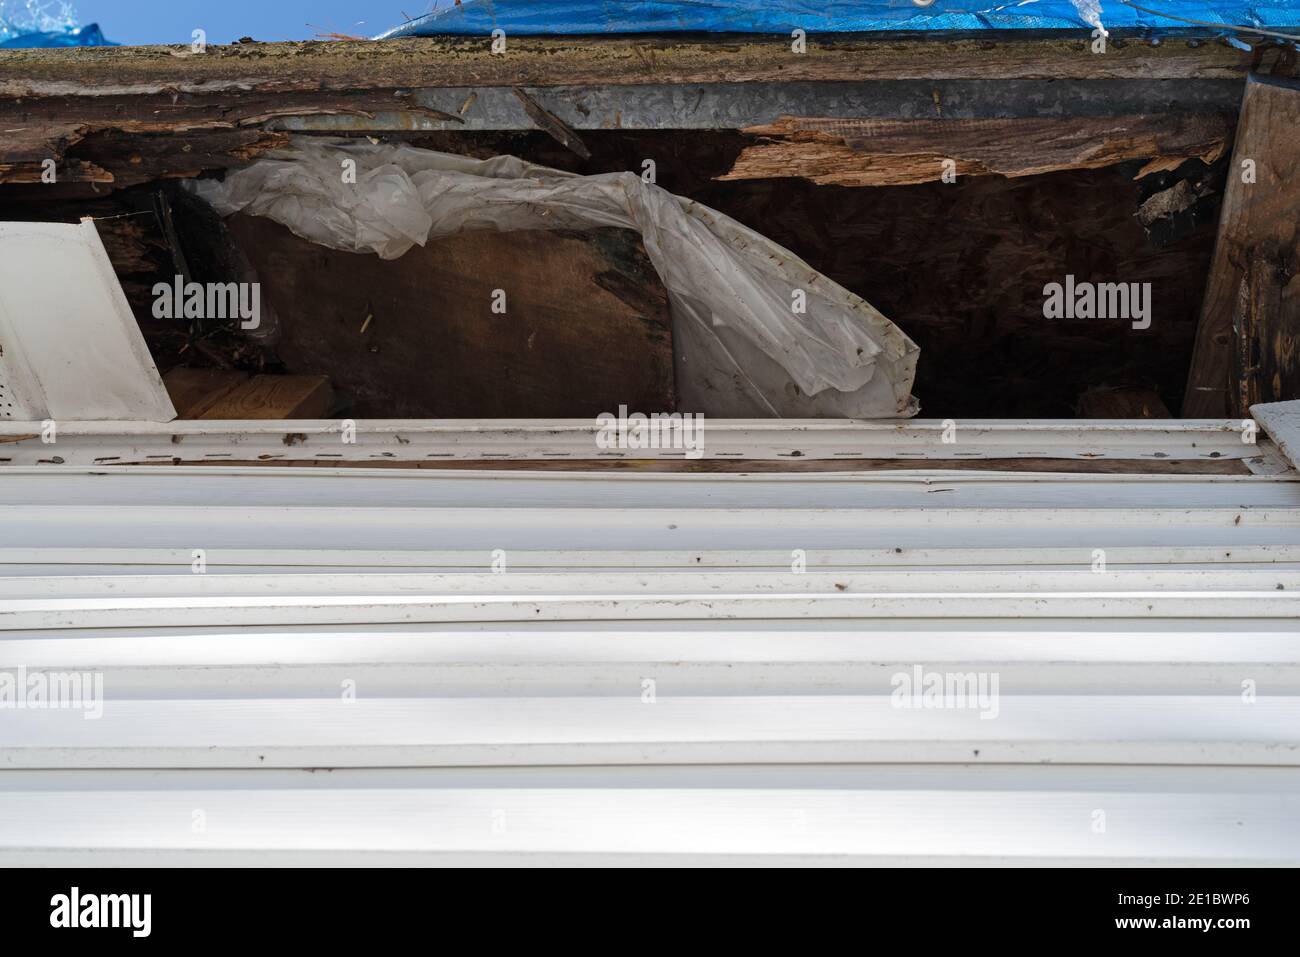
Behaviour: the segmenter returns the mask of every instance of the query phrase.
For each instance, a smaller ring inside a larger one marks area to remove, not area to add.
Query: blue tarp
[[[1261,28],[1292,27],[1300,23],[1300,0],[1132,0],[1142,7],[1161,11],[1184,20],[1142,11],[1117,0],[936,0],[924,7],[910,0],[467,0],[452,7],[455,0],[439,0],[446,8],[412,20],[388,32],[384,37],[489,34],[497,28],[514,35],[613,34],[664,32],[724,32],[788,34],[797,27],[810,33],[896,31],[979,31],[993,29],[1092,29],[1099,20],[1106,29],[1155,31],[1193,28],[1186,20]]]
[[[98,24],[91,24],[83,27],[52,31],[26,32],[6,37],[6,31],[0,28],[0,48],[41,48],[115,45],[106,40]]]

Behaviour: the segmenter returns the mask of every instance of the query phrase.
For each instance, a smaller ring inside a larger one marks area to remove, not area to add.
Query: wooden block
[[[322,376],[252,375],[237,371],[177,368],[168,373],[164,380],[181,419],[228,420],[324,419],[332,413],[333,391],[327,378]]]
[[[164,384],[171,398],[179,419],[189,420],[201,418],[203,413],[225,395],[250,379],[250,373],[218,369],[205,369],[178,367],[169,371],[164,377]]]
[[[333,391],[327,377],[307,375],[259,375],[223,395],[198,417],[204,420],[241,420],[324,419],[330,415],[333,403]]]
[[[1174,417],[1154,389],[1144,388],[1099,388],[1080,395],[1077,412],[1078,418],[1093,419],[1128,419],[1151,418],[1167,419]]]
[[[279,358],[293,372],[325,374],[350,405],[350,414],[358,418],[591,418],[625,404],[640,413],[675,411],[673,345],[667,295],[636,234],[625,230],[495,232],[471,232],[433,241],[392,261],[317,246],[269,219],[235,215],[226,223],[260,276],[277,278],[263,283],[263,296],[274,306],[280,321]],[[504,301],[505,313],[492,308]]]
[[[1184,417],[1246,417],[1251,404],[1300,398],[1300,239],[1297,235],[1300,203],[1300,87],[1279,80],[1251,77],[1247,85],[1221,216],[1217,244],[1201,315],[1183,410]]]

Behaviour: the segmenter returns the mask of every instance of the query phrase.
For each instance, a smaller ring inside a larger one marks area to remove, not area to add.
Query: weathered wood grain
[[[433,38],[371,42],[312,42],[213,46],[196,56],[185,47],[86,48],[73,50],[0,50],[0,97],[127,96],[161,92],[183,94],[231,91],[329,91],[440,86],[739,82],[759,80],[1094,78],[1234,79],[1244,77],[1254,62],[1278,58],[1278,51],[1242,51],[1217,42],[1114,40],[1104,54],[1092,54],[1088,37],[1064,39],[909,39],[857,37],[809,40],[806,53],[793,53],[788,38],[691,38],[640,36],[633,37],[511,38],[505,55],[492,55],[490,38]]]
[[[1300,156],[1300,87],[1270,79],[1252,78],[1247,85],[1219,228],[1216,250],[1203,304],[1183,411],[1184,417],[1246,416],[1251,404],[1300,398]]]
[[[264,282],[264,294],[278,315],[282,335],[274,348],[291,373],[328,375],[356,418],[591,418],[625,404],[639,412],[672,411],[675,405],[671,324],[666,293],[634,233],[605,229],[582,234],[554,232],[469,232],[434,241],[393,261],[328,249],[299,238],[270,220],[238,215],[226,222]],[[505,314],[493,311],[495,291],[504,292]]]
[[[1265,46],[1246,52],[1217,43],[1114,41],[1103,55],[1091,53],[1086,39],[913,40],[852,37],[813,41],[805,53],[793,53],[787,40],[767,37],[687,39],[648,36],[597,38],[511,38],[507,54],[494,55],[486,38],[437,38],[376,42],[244,43],[192,54],[187,47],[98,48],[0,51],[0,183],[30,183],[47,157],[67,170],[60,180],[67,195],[94,195],[96,183],[117,189],[163,177],[191,176],[244,163],[283,143],[283,135],[262,129],[268,124],[304,116],[359,117],[361,126],[378,117],[402,130],[427,117],[456,126],[462,118],[417,103],[416,91],[446,88],[671,85],[715,83],[849,81],[1035,81],[1039,80],[1214,81],[1241,79],[1254,63],[1291,74],[1296,66]],[[534,121],[583,154],[587,147],[572,130],[567,133],[533,103]]]
[[[324,419],[332,412],[333,393],[328,379],[322,376],[302,375],[251,375],[240,371],[179,367],[171,370],[163,379],[180,419],[234,420]]]
[[[1069,169],[1094,169],[1136,159],[1148,161],[1138,175],[1173,169],[1191,157],[1211,163],[1225,153],[1232,130],[1232,118],[1215,114],[1167,114],[1113,117],[1026,117],[972,120],[924,119],[907,120],[785,117],[778,123],[744,130],[765,140],[746,149],[722,180],[799,176],[822,185],[865,186],[911,185],[942,180],[946,168],[958,176],[997,174],[1010,177],[1029,176]]]

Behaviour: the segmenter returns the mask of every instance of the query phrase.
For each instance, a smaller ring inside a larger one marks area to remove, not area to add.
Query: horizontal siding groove
[[[118,700],[106,704],[102,720],[87,720],[82,712],[20,710],[5,719],[10,731],[0,746],[0,766],[10,769],[95,768],[295,768],[636,764],[867,763],[1190,764],[1300,766],[1300,697],[1262,697],[1248,706],[1237,696],[1001,695],[996,705],[955,708],[902,708],[887,695],[663,697],[650,706],[632,689],[623,697],[539,698],[306,699]]]
[[[0,865],[679,864],[1300,864],[1300,484],[1294,476],[1068,475],[954,473],[694,475],[42,466],[0,469],[0,675],[87,675],[102,681],[102,711],[0,706]],[[1130,455],[1158,440],[1188,456],[1224,450],[1241,436],[1223,424],[1175,423],[1164,430],[1034,428],[1019,443],[1079,451],[1081,434]],[[182,442],[280,443],[283,429],[220,425],[214,433],[181,424]],[[414,441],[491,451],[457,426],[433,426]],[[853,435],[918,448],[936,439],[926,423],[896,435],[874,428]],[[797,432],[745,425],[721,449],[763,439],[771,452]],[[80,451],[125,440],[111,428],[75,426],[69,443]],[[934,675],[970,693],[933,700],[903,692]],[[545,434],[496,432],[501,454],[528,454]],[[1016,442],[1013,425],[993,423],[977,451]],[[813,427],[814,451],[844,436]],[[171,446],[171,426],[142,432]],[[375,426],[366,455],[387,440]]]

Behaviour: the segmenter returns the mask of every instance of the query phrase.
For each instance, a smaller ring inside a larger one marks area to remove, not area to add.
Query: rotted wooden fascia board
[[[1092,54],[1087,39],[907,39],[854,36],[811,42],[806,53],[795,54],[785,38],[693,38],[640,36],[601,38],[511,38],[506,54],[494,55],[487,40],[452,38],[389,41],[238,44],[194,54],[185,46],[0,52],[0,184],[40,183],[46,160],[55,160],[62,191],[79,194],[240,166],[284,144],[290,131],[346,133],[549,129],[535,116],[537,109],[573,133],[562,138],[583,153],[575,131],[587,129],[732,129],[779,120],[787,102],[795,115],[894,119],[932,116],[955,120],[1026,114],[1055,115],[1066,139],[1073,115],[1153,112],[1152,125],[1181,110],[1201,114],[1224,110],[1221,88],[1239,81],[1253,67],[1295,72],[1283,49],[1264,43],[1247,52],[1213,40],[1114,40],[1104,54]],[[1219,140],[1175,142],[1164,152],[1147,140],[1115,149],[1114,137],[1095,139],[1083,158],[1040,163],[1031,156],[994,163],[981,155],[965,161],[958,174],[1011,166],[1014,175],[1142,157],[1162,168],[1187,156],[1213,154]],[[884,164],[871,175],[846,179],[866,185],[919,181]],[[795,171],[819,182],[840,182],[843,175],[817,169],[825,157],[806,157],[812,171]],[[1060,86],[1037,108],[1041,80],[1076,80]],[[771,164],[748,154],[750,173],[740,163],[734,176],[756,175]],[[845,90],[844,110],[826,111],[829,90]],[[711,94],[719,106],[702,109],[680,91],[697,88],[706,105]],[[523,90],[535,107],[531,114],[515,96]],[[960,144],[964,134],[945,129]]]
[[[793,175],[842,185],[902,185],[939,178],[942,158],[956,157],[958,174],[1028,175],[1068,168],[1092,168],[1139,158],[1148,162],[1145,172],[1174,167],[1189,157],[1211,160],[1226,150],[1240,93],[1234,81],[1185,82],[1165,80],[1079,81],[1042,92],[1035,81],[985,81],[708,84],[686,87],[671,84],[501,88],[444,87],[386,91],[149,95],[125,99],[86,97],[0,104],[0,126],[21,131],[15,139],[0,143],[0,182],[38,182],[45,158],[57,161],[61,182],[110,182],[118,187],[240,165],[287,143],[288,133],[404,133],[435,130],[492,132],[542,129],[583,154],[578,130],[743,130],[761,138],[742,155],[727,179]],[[834,119],[791,119],[787,110],[801,115]]]
[[[349,132],[542,129],[512,92],[525,89],[538,108],[573,129],[735,128],[779,119],[775,93],[755,93],[757,86],[845,88],[853,82],[873,85],[850,99],[846,116],[920,116],[932,97],[937,101],[989,99],[977,86],[1004,81],[995,96],[1014,103],[1045,79],[1100,81],[1117,96],[1123,83],[1163,86],[1172,92],[1125,93],[1125,102],[1179,102],[1155,111],[1219,108],[1212,87],[1241,79],[1252,65],[1277,59],[1280,51],[1264,45],[1250,53],[1213,41],[1114,41],[1105,54],[1092,54],[1086,39],[891,39],[852,37],[814,42],[800,55],[782,38],[681,39],[649,36],[605,38],[513,38],[504,55],[494,55],[485,40],[454,38],[390,41],[245,44],[210,48],[201,55],[176,47],[0,51],[0,130],[16,135],[0,138],[0,183],[39,183],[44,160],[55,159],[61,183],[122,186],[238,166],[285,144],[285,130]],[[695,113],[669,105],[675,89],[711,83],[720,104],[748,97],[748,106]],[[787,96],[801,115],[824,115],[826,93],[810,89]],[[658,115],[635,121],[626,97],[657,104]],[[1080,107],[1071,100],[1042,109],[1068,117]],[[1189,80],[1197,90],[1210,90],[1199,107],[1184,89]],[[590,108],[578,100],[600,93],[607,101]]]
[[[64,159],[67,150],[82,140],[85,126],[75,123],[51,123],[42,121],[36,127],[14,127],[4,120],[0,121],[0,183],[41,183],[46,174],[45,161],[51,158],[60,163],[63,181],[78,183],[112,183],[115,178],[112,173],[93,163],[75,160],[68,161]]]
[[[1213,40],[1114,40],[1104,54],[1092,54],[1088,36],[1073,38],[888,39],[859,36],[809,40],[806,53],[794,53],[787,38],[679,38],[666,36],[534,38],[510,38],[506,54],[492,54],[490,38],[433,38],[406,40],[264,43],[209,47],[203,54],[191,54],[188,47],[85,48],[73,50],[0,50],[0,98],[91,96],[128,97],[163,92],[175,93],[333,91],[454,86],[675,83],[889,79],[1072,79],[1093,78],[1238,79],[1285,54],[1282,48],[1266,45],[1246,52]]]

